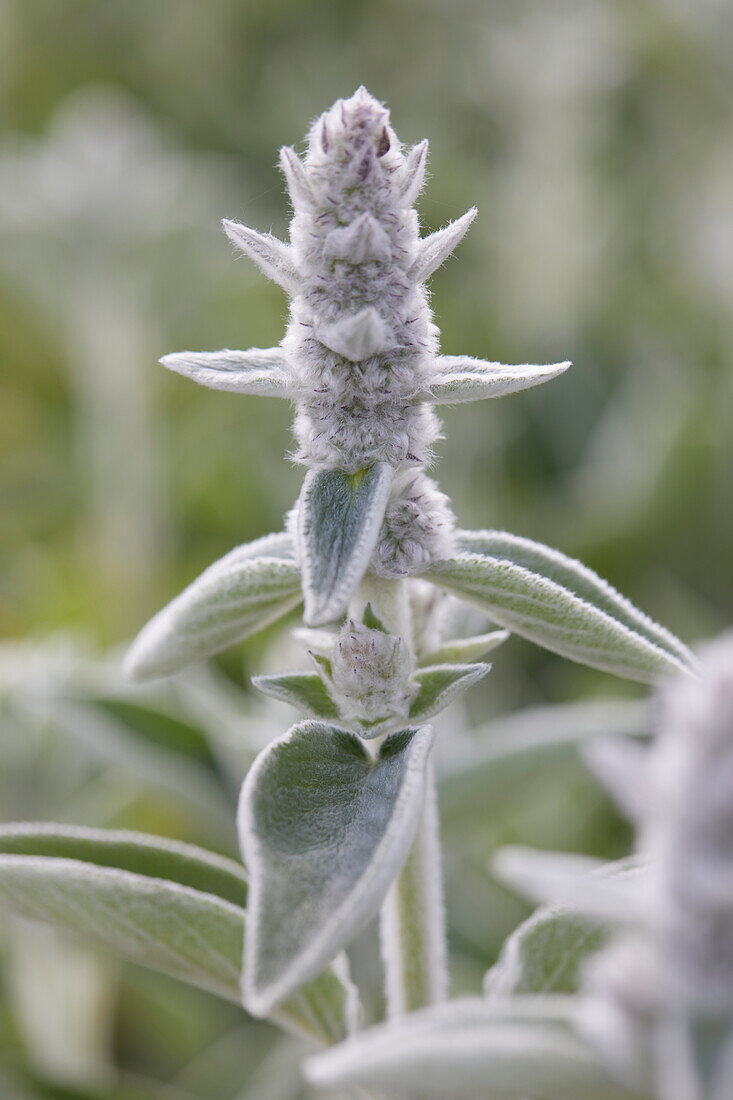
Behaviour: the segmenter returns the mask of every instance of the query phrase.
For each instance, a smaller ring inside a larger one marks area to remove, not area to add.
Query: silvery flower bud
[[[392,495],[387,505],[378,542],[371,563],[371,568],[377,575],[389,578],[409,575],[422,572],[434,561],[450,555],[455,521],[447,496],[440,491],[434,481],[420,471],[403,471],[395,480]]]
[[[390,717],[406,718],[417,689],[411,681],[413,659],[408,647],[402,638],[349,620],[338,634],[334,643],[331,658],[332,689],[338,701],[347,715],[361,721],[371,721]]]

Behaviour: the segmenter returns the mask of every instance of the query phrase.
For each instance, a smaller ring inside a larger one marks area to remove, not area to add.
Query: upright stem
[[[385,973],[388,1016],[392,1017],[443,1001],[447,995],[446,940],[438,814],[433,767],[429,761],[426,777],[426,795],[421,824],[406,863],[390,890],[380,913],[380,936]]]
[[[433,763],[428,761],[425,778],[425,798],[420,825],[405,865],[391,887],[380,912],[380,936],[385,975],[387,1010],[390,1017],[440,1002],[447,997],[447,954],[438,812]],[[359,618],[367,602],[388,631],[400,635],[414,653],[415,645],[409,595],[409,580],[382,580],[368,575],[362,582],[349,611]]]

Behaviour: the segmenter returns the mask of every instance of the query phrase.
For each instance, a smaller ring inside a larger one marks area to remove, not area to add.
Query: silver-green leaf
[[[299,550],[303,573],[303,590],[305,603],[304,620],[308,626],[319,626],[341,617],[365,572],[377,541],[395,471],[386,463],[378,463],[353,475],[335,470],[310,470],[306,475],[299,501],[298,516]]]
[[[242,908],[215,896],[166,880],[72,859],[42,856],[1,855],[0,860],[0,905],[5,911],[70,929],[135,961],[237,1002],[244,923]]]
[[[391,883],[404,862],[417,829],[423,803],[425,770],[433,733],[429,726],[404,730],[386,739],[376,757],[371,757],[357,736],[320,722],[306,720],[261,753],[243,784],[238,820],[242,853],[249,872],[248,928],[243,979],[244,1005],[256,1015],[263,1015],[320,971],[377,911]]]
[[[307,1060],[304,1068],[306,1077],[315,1087],[378,1090],[409,1100],[527,1100],[632,1100],[633,1093],[611,1080],[590,1049],[573,1033],[574,999],[560,997],[521,997],[480,1000],[465,998],[420,1011],[358,1033],[350,1041]]]
[[[329,695],[323,680],[316,672],[299,672],[277,675],[256,676],[252,678],[252,685],[265,694],[289,703],[310,716],[332,719],[338,718],[339,714],[338,708]]]
[[[4,826],[0,839],[0,912],[42,921],[81,935],[133,961],[239,1004],[245,916],[242,904],[247,886],[243,870],[234,862],[194,847],[128,832],[110,832],[53,825]],[[272,1014],[282,1026],[323,1043],[339,1042],[354,1028],[356,993],[339,959]]]
[[[439,648],[421,657],[420,662],[422,666],[446,664],[465,664],[479,660],[505,642],[511,636],[508,630],[496,630],[485,634],[453,639],[442,643]]]
[[[566,371],[571,366],[570,362],[541,365],[507,365],[480,360],[465,356],[439,356],[435,362],[436,374],[430,385],[431,400],[437,404],[453,404],[498,397],[523,390],[553,379]]]
[[[668,673],[693,672],[696,666],[695,658],[680,641],[641,612],[587,567],[541,544],[501,532],[461,532],[457,540],[458,551],[454,557],[434,563],[427,574],[434,583],[470,600],[490,614],[497,623],[564,657],[631,679],[649,683]]]
[[[410,707],[409,716],[411,720],[421,720],[432,716],[445,708],[460,694],[465,691],[489,672],[491,665],[483,663],[472,664],[445,664],[421,668],[413,676],[419,686],[419,690]]]
[[[193,352],[187,351],[165,355],[159,360],[163,366],[209,388],[250,395],[273,396],[288,398],[293,396],[293,382],[292,373],[284,352],[280,347],[266,349],[254,348],[242,351],[225,349],[214,352]]]
[[[487,996],[519,994],[577,993],[583,968],[587,960],[607,945],[614,931],[610,925],[560,907],[541,907],[512,933],[505,942],[497,962],[487,973],[484,980],[484,992]]]
[[[566,906],[542,906],[506,939],[497,963],[486,973],[483,990],[487,996],[526,994],[574,993],[578,991],[583,968],[590,958],[608,944],[617,929],[616,923],[591,916]],[[582,873],[595,880],[635,884],[644,870],[634,857],[609,863],[581,862]]]
[[[268,536],[237,548],[212,565],[146,625],[135,640],[127,654],[125,665],[127,673],[136,680],[170,675],[239,641],[284,615],[301,601],[300,571],[294,559],[293,542],[287,533]]]
[[[243,908],[246,904],[247,880],[244,868],[240,863],[197,846],[128,830],[102,829],[52,823],[12,823],[0,826],[0,855],[16,855],[70,859],[104,867],[165,880],[200,892],[209,893]]]

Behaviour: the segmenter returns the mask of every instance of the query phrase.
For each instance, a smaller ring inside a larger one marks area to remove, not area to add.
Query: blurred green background
[[[298,492],[302,472],[288,462],[290,410],[283,403],[206,391],[156,365],[166,351],[275,345],[285,329],[283,293],[234,253],[218,226],[223,215],[284,235],[289,209],[276,165],[278,146],[300,142],[312,118],[362,83],[391,108],[393,124],[404,143],[430,138],[430,180],[418,208],[426,231],[478,205],[479,217],[460,250],[433,278],[433,302],[444,351],[513,363],[573,359],[572,371],[535,391],[446,411],[437,474],[464,526],[508,528],[580,557],[689,643],[727,625],[733,602],[733,11],[725,0],[449,0],[0,0],[0,554],[0,634],[10,640],[80,632],[99,650],[122,644],[168,599],[231,546],[277,529]],[[643,692],[513,640],[497,654],[494,672],[470,700],[473,722],[523,706]],[[152,979],[138,977],[136,1014],[121,1015],[123,1060],[171,1076],[171,1057],[150,1049],[142,1013],[175,1048],[176,1014]],[[577,778],[545,800],[561,816],[571,802],[581,824],[586,800],[602,824],[583,833],[585,848],[614,855],[625,839],[608,810]],[[120,820],[200,840],[207,830],[154,804]],[[240,686],[262,658],[273,632],[221,657],[220,668]],[[484,884],[473,881],[455,923],[466,942],[483,919],[474,910]],[[205,1045],[199,1023],[217,1034],[209,1006],[194,999],[185,1026]],[[497,930],[462,952],[490,962],[500,938]],[[191,1095],[235,1095],[210,1083]],[[501,835],[526,838],[516,820]]]

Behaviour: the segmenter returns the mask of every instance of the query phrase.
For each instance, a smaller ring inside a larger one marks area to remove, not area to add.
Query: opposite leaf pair
[[[457,532],[457,551],[452,558],[436,562],[422,578],[475,604],[500,625],[548,649],[578,662],[632,679],[649,682],[669,672],[695,671],[696,659],[680,641],[641,612],[583,564],[541,544],[502,532]],[[224,649],[286,614],[302,600],[301,573],[290,534],[271,535],[235,549],[208,569],[144,628],[126,656],[128,674],[140,679],[168,675]]]
[[[386,632],[367,604],[363,623],[349,620],[335,636],[325,633],[316,639],[322,651],[311,653],[317,671],[254,677],[252,683],[262,692],[290,703],[310,716],[333,719],[367,740],[391,732],[406,721],[423,721],[444,709],[456,695],[467,689],[490,670],[491,665],[483,663],[461,663],[460,658],[416,668],[413,654],[404,639]],[[463,645],[464,653],[472,644],[480,656],[507,638],[506,632],[497,631],[478,639],[467,639]],[[315,632],[306,632],[306,637],[313,638]]]

